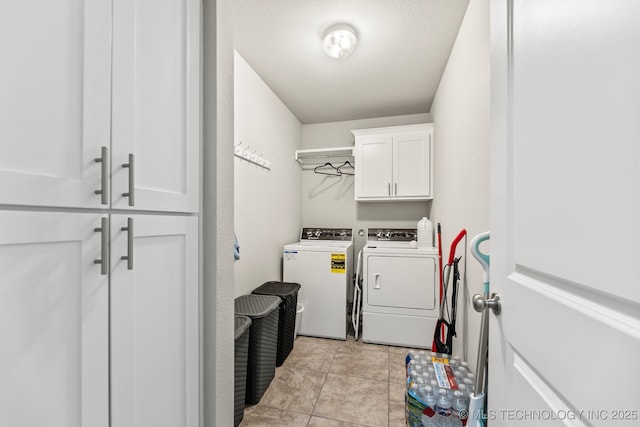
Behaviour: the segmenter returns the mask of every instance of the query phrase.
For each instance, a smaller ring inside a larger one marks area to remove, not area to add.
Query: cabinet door
[[[394,138],[394,197],[405,199],[422,199],[431,197],[431,133],[417,133],[413,134],[399,135]]]
[[[100,275],[100,265],[94,263],[94,259],[101,259],[101,233],[93,230],[101,225],[101,214],[0,211],[0,336],[3,344],[0,353],[0,425],[16,427],[77,427],[86,426],[107,427],[109,421],[108,368],[108,275]]]
[[[112,215],[111,338],[111,427],[197,427],[199,418],[198,343],[198,284],[197,217],[135,215],[130,216]],[[123,260],[122,255],[134,258]],[[132,229],[124,230],[132,224]]]
[[[391,196],[393,189],[392,156],[393,155],[392,140],[391,136],[365,136],[356,139],[355,192],[355,200],[380,199],[387,199]]]
[[[198,211],[200,99],[200,2],[196,0],[114,0],[113,53],[113,131],[112,204],[113,208],[191,212]],[[129,156],[133,154],[133,167],[123,167],[129,164]],[[134,200],[124,194],[133,192]]]
[[[0,3],[0,51],[3,57],[0,72],[0,168],[0,203],[7,204],[82,207],[101,207],[101,196],[94,192],[101,188],[101,165],[93,160],[101,155],[101,148],[110,144],[110,92],[111,6],[109,0],[84,1],[80,0],[35,0],[31,1],[5,1]]]

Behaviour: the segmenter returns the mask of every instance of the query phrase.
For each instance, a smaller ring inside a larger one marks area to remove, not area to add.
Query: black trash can
[[[235,299],[235,314],[250,317],[252,322],[250,327],[249,338],[248,361],[246,388],[246,404],[257,404],[268,387],[275,374],[275,368],[278,332],[278,307],[281,301],[279,297],[273,296],[252,294],[240,296]]]
[[[237,427],[243,419],[245,402],[246,388],[246,382],[248,363],[248,354],[249,344],[250,326],[252,322],[250,318],[245,316],[235,316],[235,346],[234,350],[235,358],[234,402],[234,426]]]
[[[253,294],[278,296],[282,300],[279,311],[279,327],[277,347],[276,366],[281,366],[293,348],[295,337],[295,326],[297,303],[297,297],[301,284],[290,282],[271,281],[265,283],[254,290]]]

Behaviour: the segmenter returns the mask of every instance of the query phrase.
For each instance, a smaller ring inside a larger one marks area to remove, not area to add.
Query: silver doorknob
[[[501,304],[499,295],[492,293],[489,298],[485,299],[485,297],[481,294],[475,294],[472,299],[472,303],[474,308],[477,312],[482,312],[486,308],[490,308],[496,316],[501,313]]]

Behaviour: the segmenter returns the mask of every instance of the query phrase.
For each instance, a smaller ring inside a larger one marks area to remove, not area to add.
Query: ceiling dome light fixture
[[[355,28],[347,24],[336,24],[328,28],[325,32],[323,39],[323,47],[326,54],[330,57],[336,59],[341,59],[349,57],[354,51],[358,45],[358,41]]]

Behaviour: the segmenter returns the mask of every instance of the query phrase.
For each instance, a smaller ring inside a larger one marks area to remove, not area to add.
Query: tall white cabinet
[[[3,345],[0,361],[0,425],[68,427],[173,426],[195,427],[199,425],[198,342],[199,333],[198,240],[200,121],[200,2],[196,0],[38,0],[29,2],[6,2],[0,6],[0,43],[4,57],[0,73],[0,233],[0,328]]]
[[[355,138],[355,200],[362,201],[427,200],[432,199],[432,174],[433,124],[428,124],[412,125],[353,130]]]

